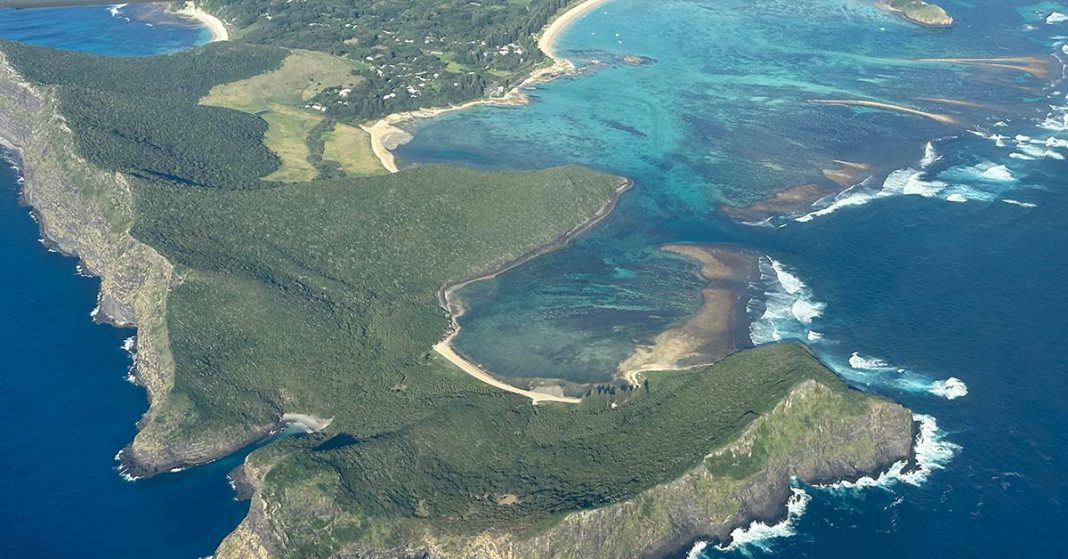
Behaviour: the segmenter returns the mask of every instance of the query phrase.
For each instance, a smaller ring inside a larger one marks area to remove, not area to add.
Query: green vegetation
[[[818,414],[845,417],[865,411],[865,397],[848,389],[798,345],[764,347],[732,356],[719,364],[692,371],[651,374],[648,388],[587,397],[580,406],[532,406],[515,396],[471,392],[423,400],[411,421],[401,429],[374,435],[354,435],[354,442],[334,446],[326,434],[289,442],[254,457],[258,464],[268,465],[266,501],[281,504],[272,520],[288,534],[287,557],[326,557],[341,542],[357,541],[380,550],[402,547],[426,529],[452,537],[471,536],[490,528],[528,534],[550,528],[567,512],[598,507],[632,497],[654,485],[674,480],[699,463],[711,450],[734,441],[748,423],[775,407],[791,389],[806,379],[815,379],[835,397],[814,401]],[[310,517],[302,503],[314,503],[321,516]],[[424,377],[439,366],[433,359],[424,366]],[[788,430],[805,430],[805,423],[791,423]],[[516,496],[503,506],[502,496]]]
[[[365,64],[357,73],[366,79],[348,95],[340,95],[340,87],[327,88],[313,100],[327,109],[327,115],[347,122],[359,122],[397,112],[462,102],[487,95],[501,94],[545,60],[534,37],[554,15],[574,0],[419,0],[360,2],[339,2],[335,0],[202,0],[197,4],[237,26],[239,40],[251,43],[320,51]]]
[[[333,59],[308,72],[284,62],[290,56],[316,56],[245,44],[214,45],[188,53],[144,59],[116,59],[3,44],[11,62],[27,79],[54,89],[80,155],[102,170],[127,173],[132,189],[132,234],[175,265],[163,327],[175,365],[174,387],[151,409],[131,450],[146,462],[200,448],[233,449],[276,424],[283,413],[312,414],[333,420],[327,433],[268,446],[251,459],[268,469],[264,496],[271,505],[270,522],[287,537],[286,557],[325,557],[351,543],[382,550],[402,546],[426,531],[461,536],[488,530],[529,533],[550,527],[569,512],[609,505],[674,479],[698,465],[711,450],[731,442],[753,419],[775,407],[796,384],[812,378],[840,396],[844,415],[866,397],[850,391],[798,345],[768,347],[737,354],[715,366],[679,373],[652,373],[643,388],[594,390],[580,405],[531,405],[528,400],[479,383],[430,351],[445,335],[448,322],[436,296],[441,286],[491,271],[546,245],[595,215],[611,198],[621,179],[572,166],[527,173],[494,173],[434,166],[381,176],[327,178],[331,159],[346,173],[369,168],[366,153],[342,148],[359,134],[328,119],[311,121],[299,103],[318,98],[345,74]],[[776,436],[767,435],[767,453],[782,452]],[[274,28],[257,19],[248,36]],[[256,3],[284,14],[288,3]],[[721,466],[742,472],[753,464],[733,463]],[[444,3],[463,15],[474,8]],[[298,154],[293,138],[300,138],[307,150]],[[253,114],[268,106],[267,123]],[[320,177],[299,166],[300,155]]]
[[[218,83],[245,79],[277,67],[285,56],[285,50],[240,45],[216,44],[189,52],[154,58],[105,58],[82,53],[53,51],[14,43],[1,44],[11,63],[30,81],[56,87],[61,112],[72,130],[81,155],[100,167],[146,178],[163,178],[199,186],[238,188],[254,187],[257,179],[275,170],[279,160],[262,144],[265,122],[253,115],[211,107],[198,106],[196,102]]]
[[[294,50],[288,55],[280,68],[268,73],[214,87],[199,103],[203,105],[230,108],[260,116],[267,122],[268,128],[264,140],[267,147],[281,159],[281,167],[263,179],[284,182],[295,182],[312,180],[320,174],[319,166],[313,163],[313,157],[322,155],[322,148],[313,149],[311,133],[324,120],[322,107],[310,102],[324,89],[333,88],[346,94],[364,80],[352,73],[361,65],[337,57],[314,51]]]
[[[953,24],[953,18],[940,6],[928,3],[922,0],[882,0],[888,10],[900,13],[903,17],[915,23],[933,27],[947,27]]]
[[[445,335],[446,319],[435,294],[442,285],[490,270],[548,243],[593,214],[610,196],[620,180],[575,167],[534,173],[500,174],[439,167],[427,167],[395,175],[278,186],[255,191],[195,190],[168,183],[144,182],[135,186],[138,220],[132,233],[177,264],[184,281],[171,292],[169,321],[178,371],[175,393],[183,407],[189,402],[196,415],[180,423],[181,431],[195,438],[238,425],[252,428],[277,419],[285,411],[318,414],[363,437],[395,428],[402,417],[418,415],[423,399],[442,395],[441,366],[428,370],[427,353]],[[397,385],[408,385],[405,391],[391,391]]]
[[[337,123],[332,131],[325,133],[324,138],[325,145],[323,157],[327,160],[337,162],[345,173],[352,176],[360,176],[378,174],[383,174],[385,170],[372,150],[369,134],[360,128],[341,123]]]

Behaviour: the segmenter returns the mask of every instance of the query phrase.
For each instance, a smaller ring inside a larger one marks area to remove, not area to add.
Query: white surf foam
[[[716,546],[719,551],[730,551],[750,547],[770,551],[767,545],[772,540],[793,536],[796,532],[795,527],[796,522],[803,514],[812,497],[801,488],[791,487],[792,494],[787,501],[787,517],[781,522],[771,525],[759,521],[751,523],[748,527],[735,529],[731,533],[731,543],[726,546]]]
[[[1010,182],[1016,180],[1010,170],[1004,165],[991,165],[979,172],[979,177],[987,180],[999,182]]]
[[[794,220],[798,222],[809,222],[816,218],[829,215],[841,209],[853,206],[857,206],[865,204],[876,198],[875,194],[865,191],[861,185],[857,185],[840,193],[834,197],[829,205],[799,217]]]
[[[925,146],[925,152],[920,162],[921,169],[926,169],[941,158],[937,152],[932,142],[927,142]]]
[[[1016,145],[1019,152],[1031,159],[1044,158],[1059,160],[1064,160],[1064,155],[1059,152],[1044,146],[1044,142],[1030,142]]]
[[[848,361],[850,366],[855,369],[862,370],[894,370],[897,369],[887,362],[879,358],[862,356],[857,352],[853,352]]]
[[[947,196],[946,199],[948,201],[958,203],[964,203],[968,201],[968,198],[962,194],[958,193],[954,193]]]
[[[950,185],[945,181],[925,178],[926,173],[922,168],[926,167],[941,157],[929,151],[921,162],[921,169],[908,168],[895,170],[887,176],[879,190],[873,191],[865,185],[860,185],[839,194],[830,205],[795,219],[799,222],[808,222],[818,217],[829,215],[843,208],[862,205],[879,198],[904,195],[919,196],[930,198],[939,197]]]
[[[128,473],[125,467],[121,462],[121,460],[124,450],[119,450],[113,458],[120,464],[115,468],[121,478],[128,482],[134,482],[142,479],[141,477],[132,475]]]
[[[968,389],[966,383],[955,377],[947,378],[949,379],[936,381],[930,387],[929,392],[938,396],[951,400],[962,397],[968,394]]]
[[[878,386],[920,395],[930,394],[950,399],[958,398],[967,394],[967,387],[963,381],[955,377],[940,381],[935,377],[903,367],[878,357],[853,352],[844,364],[840,358],[829,357],[827,362],[839,375],[858,386]]]
[[[696,541],[687,555],[687,559],[702,559],[704,550],[708,547],[709,543],[705,541]]]
[[[1008,138],[1000,134],[988,133],[978,129],[969,129],[968,132],[974,135],[994,142],[997,147],[1006,147],[1007,145],[1006,141]],[[1005,123],[1001,122],[1001,126],[1005,126]]]
[[[1068,21],[1068,15],[1063,14],[1059,12],[1053,11],[1045,20],[1046,24],[1054,24],[1063,22]]]
[[[1043,144],[1048,147],[1054,147],[1068,149],[1068,140],[1062,139],[1051,136],[1047,137]]]
[[[1006,199],[1008,198],[1002,200],[1002,202],[1013,205],[1025,208],[1034,208],[1038,206],[1033,203],[1020,201],[1013,199]]]
[[[121,4],[115,4],[109,7],[109,12],[112,17],[119,17],[122,9],[129,4],[123,3]]]
[[[889,488],[900,483],[918,486],[923,484],[933,471],[943,469],[962,447],[945,439],[945,434],[940,430],[934,417],[922,414],[914,414],[913,419],[920,424],[914,444],[915,462],[914,466],[910,471],[906,462],[899,462],[877,477],[865,476],[853,482],[847,481],[818,486],[828,490],[851,490],[860,488],[875,487]]]
[[[809,325],[824,312],[825,304],[814,299],[811,291],[806,284],[783,264],[769,257],[762,257],[759,263],[761,276],[759,288],[764,292],[764,313],[750,324],[750,338],[755,345],[789,339],[805,339],[809,337]]]
[[[1068,107],[1058,106],[1051,106],[1051,112],[1042,123],[1039,124],[1040,127],[1047,130],[1060,131],[1068,130]]]

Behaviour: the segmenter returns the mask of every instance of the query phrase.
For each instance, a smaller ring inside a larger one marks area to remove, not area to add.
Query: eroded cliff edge
[[[166,319],[167,294],[175,278],[175,269],[160,253],[130,235],[134,219],[133,196],[130,185],[121,173],[103,171],[77,155],[72,132],[58,110],[58,102],[52,89],[31,85],[14,70],[0,50],[0,138],[11,144],[21,158],[24,181],[21,198],[31,208],[45,241],[59,251],[79,259],[83,270],[101,279],[96,319],[124,327],[137,327],[135,378],[147,391],[150,409],[140,420],[138,437],[121,453],[124,467],[131,475],[144,476],[204,462],[231,452],[246,441],[186,442],[162,432],[143,429],[154,420],[154,411],[174,385],[174,360],[169,347]],[[272,426],[264,426],[265,434]]]
[[[389,559],[465,558],[502,559],[563,558],[655,558],[685,555],[696,540],[728,541],[733,530],[756,521],[773,522],[783,518],[794,480],[814,484],[853,479],[904,466],[911,459],[914,440],[913,413],[897,403],[851,390],[827,372],[827,377],[808,378],[797,383],[771,411],[753,420],[736,440],[710,452],[703,461],[676,480],[655,486],[631,499],[600,508],[567,514],[552,525],[517,532],[495,531],[461,534],[418,519],[368,519],[376,529],[362,539],[338,547],[329,557]],[[294,538],[293,501],[304,502],[306,514],[325,524],[341,521],[346,513],[322,501],[312,503],[288,489],[282,490],[268,476],[278,457],[253,456],[246,464],[244,473],[255,490],[249,516],[222,544],[215,555],[221,559],[306,556]],[[392,530],[406,534],[407,544],[391,547],[385,544]]]
[[[911,444],[911,414],[899,405],[844,389],[830,376],[798,383],[772,411],[750,423],[742,438],[723,447],[678,479],[652,487],[633,498],[604,507],[567,514],[550,526],[516,532],[504,530],[466,534],[440,528],[421,518],[384,517],[367,519],[392,537],[379,539],[353,536],[342,540],[312,542],[327,546],[329,553],[314,556],[359,557],[608,557],[663,556],[688,546],[694,539],[726,536],[733,527],[782,515],[791,477],[812,481],[850,478],[877,471],[908,457]],[[121,174],[101,171],[75,155],[73,136],[58,112],[54,92],[26,84],[0,57],[0,135],[10,139],[21,152],[26,180],[24,199],[35,208],[44,235],[58,248],[81,259],[86,270],[101,276],[100,315],[116,323],[138,326],[138,377],[148,390],[152,406],[140,426],[152,425],[157,405],[174,386],[174,362],[169,349],[165,317],[168,291],[180,275],[158,252],[129,235],[134,218],[131,188]],[[309,536],[295,518],[327,525],[335,515],[351,514],[328,499],[308,500],[303,487],[268,480],[278,452],[253,454],[246,471],[256,491],[249,516],[218,550],[221,557],[309,556],[291,543]],[[236,438],[221,436],[214,442],[190,442],[158,431],[142,430],[123,458],[142,475],[213,459],[234,449]],[[501,495],[498,506],[509,506],[511,495]]]

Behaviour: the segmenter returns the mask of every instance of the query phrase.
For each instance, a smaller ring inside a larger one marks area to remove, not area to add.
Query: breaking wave
[[[921,169],[925,169],[942,158],[937,152],[932,142],[927,142],[925,146],[925,152],[923,157],[920,162]]]
[[[811,291],[806,284],[779,262],[769,257],[762,257],[759,262],[760,278],[758,287],[763,291],[763,313],[750,324],[750,337],[754,344],[770,343],[788,339],[808,340],[811,334],[818,336],[810,331],[809,327],[815,319],[821,316],[825,308],[825,304],[814,299]],[[751,302],[750,311],[755,312]]]
[[[895,368],[885,361],[874,357],[863,357],[857,352],[853,352],[848,361],[850,366],[855,369],[870,370],[894,370]]]
[[[896,365],[878,357],[863,355],[858,352],[853,352],[844,364],[838,359],[831,357],[827,359],[827,364],[844,378],[857,385],[886,387],[914,394],[928,394],[942,397],[950,400],[965,396],[968,392],[966,384],[956,376],[943,380]]]
[[[945,380],[935,381],[929,389],[931,393],[942,397],[951,400],[968,395],[968,390],[967,385],[962,381],[955,377],[951,377]]]
[[[914,414],[913,418],[919,425],[914,445],[914,463],[899,462],[877,477],[866,476],[852,482],[846,481],[817,486],[822,489],[831,490],[849,490],[861,488],[876,487],[889,488],[900,483],[918,486],[924,483],[933,471],[943,469],[962,447],[945,439],[945,433],[939,429],[935,418],[929,415]]]
[[[795,526],[796,522],[804,513],[812,497],[801,488],[791,487],[792,494],[787,501],[787,515],[785,519],[778,523],[770,525],[756,520],[747,527],[734,529],[730,535],[730,544],[726,546],[716,546],[719,551],[730,551],[748,547],[753,547],[765,551],[771,551],[767,544],[772,540],[792,536],[796,534]]]

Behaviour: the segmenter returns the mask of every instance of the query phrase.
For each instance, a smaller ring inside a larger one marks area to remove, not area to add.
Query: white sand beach
[[[570,25],[594,9],[611,0],[586,0],[575,5],[554,19],[543,31],[539,38],[538,47],[552,60],[552,64],[535,69],[528,77],[501,97],[479,99],[457,105],[392,114],[374,123],[362,127],[370,136],[373,151],[387,171],[396,173],[398,168],[391,150],[412,140],[412,136],[397,127],[398,123],[424,118],[431,118],[446,112],[461,110],[475,106],[488,105],[501,106],[525,104],[529,101],[522,89],[531,85],[544,82],[560,76],[574,74],[575,68],[571,61],[556,56],[554,49],[556,41]]]
[[[199,22],[209,29],[212,34],[212,38],[211,42],[225,41],[229,41],[229,33],[225,25],[221,20],[197,7],[195,2],[189,1],[182,8],[173,12],[177,15],[197,20]]]

